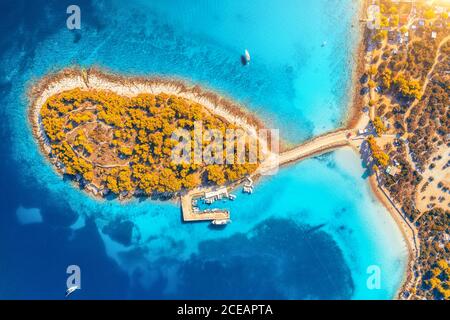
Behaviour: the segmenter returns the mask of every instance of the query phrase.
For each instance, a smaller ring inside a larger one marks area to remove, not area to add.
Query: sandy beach
[[[387,210],[403,235],[408,251],[408,260],[402,284],[399,288],[396,295],[395,299],[401,299],[401,294],[410,286],[413,279],[413,267],[420,251],[420,243],[414,225],[407,223],[401,212],[390,198],[386,191],[381,190],[377,182],[376,176],[372,175],[368,180],[370,187],[375,197]],[[369,35],[365,23],[359,23],[359,33],[360,37],[355,59],[356,66],[353,74],[352,85],[352,98],[347,117],[346,128],[355,130],[364,129],[370,120],[370,116],[362,111],[367,102],[366,97],[360,94],[363,85],[360,81],[360,77],[365,73],[368,60],[370,55],[366,50],[366,37]],[[364,19],[370,2],[366,0],[361,3],[359,15],[359,19]],[[359,155],[360,142],[354,139],[351,144],[353,150]]]
[[[415,260],[418,256],[420,251],[420,242],[418,238],[418,233],[413,224],[410,224],[405,221],[406,218],[402,216],[401,212],[389,197],[388,194],[383,192],[377,182],[375,176],[369,177],[369,183],[372,191],[377,198],[389,212],[399,228],[405,240],[408,251],[408,260],[403,280],[402,286],[398,290],[397,295],[397,299],[400,299],[402,292],[409,288],[413,279]]]
[[[352,72],[351,90],[349,107],[345,116],[345,127],[349,129],[354,128],[357,126],[361,118],[362,108],[364,105],[364,97],[360,93],[363,86],[359,80],[361,76],[365,72],[366,52],[365,38],[366,34],[366,29],[365,24],[363,24],[358,21],[356,25],[351,26],[358,33],[357,47],[353,56],[353,60],[354,68]],[[358,16],[358,20],[365,16],[368,4],[368,1],[363,1],[360,6]]]

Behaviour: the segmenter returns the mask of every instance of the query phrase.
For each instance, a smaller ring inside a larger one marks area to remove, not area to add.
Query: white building
[[[211,201],[211,203],[216,200],[221,199],[223,196],[228,197],[228,192],[226,187],[222,187],[214,191],[207,192],[206,191],[204,195],[205,201]]]
[[[358,135],[362,135],[367,133],[368,131],[368,129],[364,128],[366,129],[359,129],[358,131]]]

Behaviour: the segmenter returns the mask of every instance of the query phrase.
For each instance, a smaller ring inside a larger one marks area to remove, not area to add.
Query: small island
[[[250,144],[260,142],[255,134],[256,130],[261,124],[224,100],[210,93],[193,92],[199,88],[188,89],[182,82],[157,79],[149,80],[120,78],[95,70],[84,70],[68,69],[43,79],[33,92],[45,90],[45,94],[40,93],[41,100],[34,103],[31,112],[35,135],[39,140],[42,148],[60,173],[77,182],[81,188],[98,197],[111,196],[121,200],[137,196],[145,196],[168,199],[183,192],[202,186],[223,185],[241,180],[255,171],[262,158],[262,152],[257,152],[255,161],[250,161]],[[173,161],[173,150],[180,141],[174,134],[181,129],[190,135],[188,161],[178,163]],[[237,162],[239,149],[236,145],[242,141],[246,159]],[[107,88],[113,87],[113,83],[122,85],[120,90],[113,91],[100,86],[94,82],[108,83]],[[202,129],[200,140],[201,145],[196,149],[195,129]],[[146,87],[133,94],[137,82]],[[202,159],[208,151],[213,161]],[[217,102],[221,109],[211,107],[212,101]],[[208,101],[210,108],[201,103],[201,99]],[[208,130],[218,134],[207,137]],[[58,88],[55,93],[48,89],[52,86]],[[174,88],[184,93],[176,95]],[[154,94],[156,87],[162,90]],[[236,133],[230,139],[229,132]],[[193,161],[197,155],[201,161]],[[225,163],[224,158],[228,159],[232,160]],[[89,84],[90,80],[93,84],[93,89]]]

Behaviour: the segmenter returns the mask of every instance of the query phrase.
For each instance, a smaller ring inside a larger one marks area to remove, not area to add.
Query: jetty
[[[355,130],[343,129],[321,135],[302,144],[296,147],[283,152],[278,155],[272,154],[267,160],[262,163],[252,176],[247,177],[231,186],[229,186],[230,190],[243,183],[243,192],[251,194],[253,191],[253,177],[260,175],[266,175],[281,166],[294,162],[301,161],[310,157],[322,154],[350,144],[355,134]],[[215,201],[226,197],[229,199],[236,197],[230,197],[227,186],[221,187],[199,187],[181,196],[180,202],[184,221],[203,221],[226,220],[230,220],[230,213],[228,210],[218,209],[205,210],[201,211],[194,205],[201,197],[207,204],[211,204]]]
[[[222,187],[218,188],[209,187],[207,188],[198,188],[191,191],[181,196],[180,200],[183,219],[185,222],[202,221],[230,221],[230,213],[228,210],[220,209],[209,209],[201,211],[194,205],[199,199],[203,198],[206,204],[210,202],[208,201],[221,199],[225,196],[229,198],[228,191],[226,187]]]
[[[308,158],[332,151],[342,146],[350,145],[354,130],[348,129],[343,129],[324,134],[303,143],[296,147],[283,152],[279,155],[273,155],[261,164],[254,174],[255,175],[263,175],[273,170],[275,170],[279,167],[293,162],[297,162]]]

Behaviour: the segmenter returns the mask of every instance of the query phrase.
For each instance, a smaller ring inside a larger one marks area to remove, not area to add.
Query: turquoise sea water
[[[82,29],[76,32],[65,29],[65,9],[70,3],[62,1],[37,2],[32,6],[26,2],[5,3],[2,12],[10,12],[0,25],[6,38],[1,41],[1,115],[4,122],[1,127],[0,264],[0,298],[62,298],[65,288],[65,268],[70,264],[79,264],[82,270],[82,288],[73,298],[198,298],[391,299],[401,282],[406,256],[406,248],[399,232],[389,215],[370,195],[358,157],[349,150],[343,150],[281,169],[277,175],[261,179],[251,197],[236,190],[237,200],[221,204],[231,208],[233,223],[223,229],[214,229],[207,223],[182,224],[179,206],[174,203],[135,200],[130,203],[93,200],[56,174],[38,151],[26,120],[26,88],[33,80],[51,71],[73,64],[87,66],[96,65],[126,74],[173,76],[206,86],[238,101],[262,117],[271,127],[280,129],[281,136],[293,143],[338,127],[347,110],[352,67],[352,57],[357,39],[351,25],[357,23],[357,5],[352,0],[280,1],[139,1],[81,1]],[[372,265],[380,266],[382,288],[373,291],[367,288],[367,268]],[[250,65],[242,67],[240,57],[246,47],[253,57]]]

